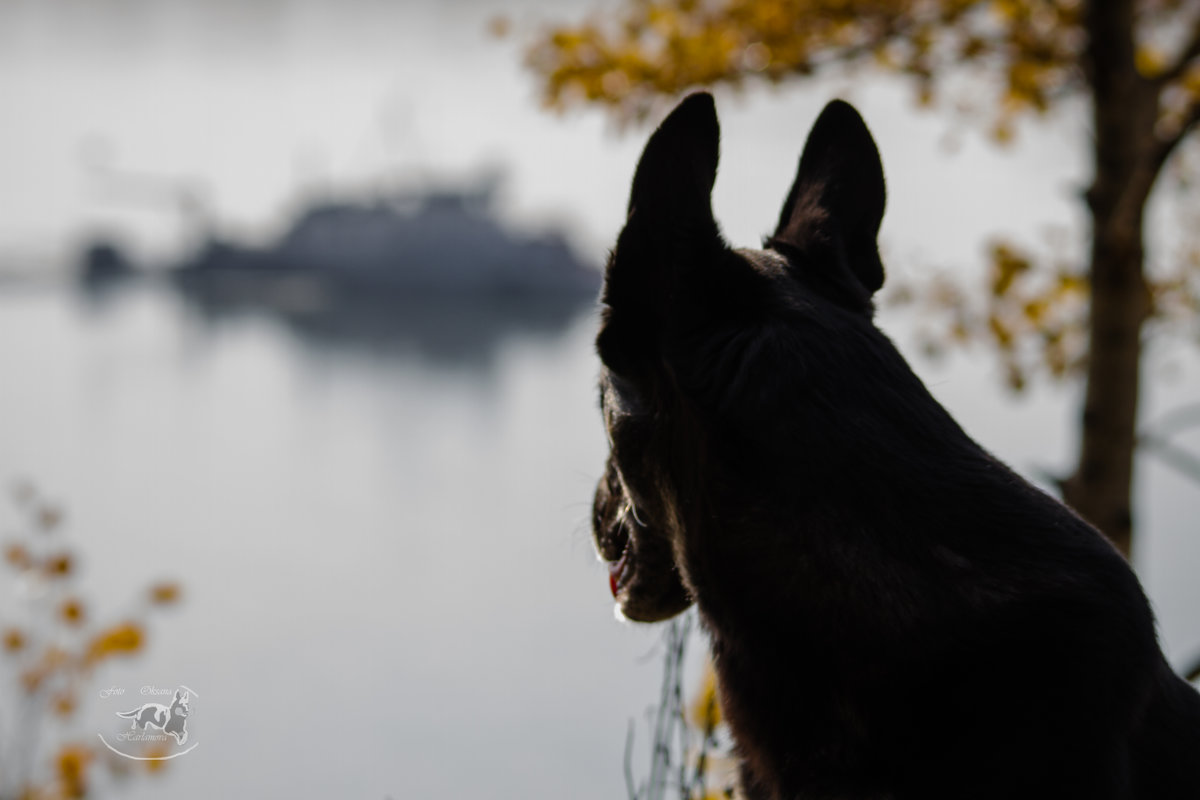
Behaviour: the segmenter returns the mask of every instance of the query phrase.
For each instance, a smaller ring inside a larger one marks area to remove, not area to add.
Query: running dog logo
[[[188,734],[186,727],[187,719],[190,714],[190,692],[185,690],[177,690],[170,706],[154,703],[147,703],[133,710],[122,712],[116,712],[117,716],[132,720],[131,729],[156,728],[174,737],[178,746],[187,742]]]

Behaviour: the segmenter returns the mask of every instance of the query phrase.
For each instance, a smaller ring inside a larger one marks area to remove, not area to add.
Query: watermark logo
[[[173,759],[192,751],[199,744],[190,738],[189,724],[193,715],[194,702],[200,695],[185,685],[172,689],[144,685],[136,692],[127,692],[123,687],[111,687],[100,692],[101,699],[123,704],[123,708],[112,713],[128,725],[120,725],[118,732],[98,735],[104,745],[113,752],[126,758],[143,761],[157,761]],[[130,705],[136,698],[144,701],[135,707]],[[161,703],[150,698],[162,698]]]

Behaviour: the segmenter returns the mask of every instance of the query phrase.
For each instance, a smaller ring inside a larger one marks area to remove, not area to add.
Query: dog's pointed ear
[[[627,220],[606,268],[604,292],[605,325],[597,342],[602,359],[610,366],[631,373],[634,361],[645,360],[654,339],[707,304],[723,253],[727,250],[711,209],[711,194],[717,172],[719,148],[719,127],[712,95],[699,93],[688,96],[673,110],[650,137],[637,166],[630,195]]]
[[[685,98],[660,125],[648,142],[639,161],[633,182],[628,209],[630,221],[689,228],[712,225],[711,194],[715,181],[719,156],[719,125],[712,96],[706,93],[696,93]]]
[[[826,106],[812,128],[800,160],[797,176],[784,204],[776,231],[768,242],[806,252],[817,240],[832,245],[836,257],[869,295],[877,291],[884,282],[884,271],[878,252],[877,237],[884,211],[886,194],[881,160],[874,140],[858,112],[846,102],[835,99]]]

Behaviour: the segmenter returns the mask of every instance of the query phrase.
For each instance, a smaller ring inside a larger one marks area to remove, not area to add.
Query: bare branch
[[[1155,79],[1156,86],[1160,88],[1176,81],[1182,77],[1195,59],[1200,56],[1200,20],[1196,20],[1190,40],[1174,64]]]
[[[628,800],[639,800],[639,795],[634,782],[632,767],[632,752],[635,729],[635,722],[631,719],[629,723],[625,744],[624,761],[624,773]]]
[[[1187,137],[1200,120],[1200,98],[1197,98],[1183,117],[1183,121],[1176,133],[1168,139],[1161,141],[1152,153],[1150,166],[1155,176],[1157,175],[1181,141]]]
[[[1143,435],[1150,435],[1160,437],[1183,430],[1200,425],[1200,402],[1193,402],[1173,409],[1167,412],[1156,421],[1145,427]]]
[[[1200,458],[1164,439],[1154,436],[1141,435],[1137,442],[1148,452],[1153,453],[1166,463],[1174,468],[1183,475],[1200,484]]]

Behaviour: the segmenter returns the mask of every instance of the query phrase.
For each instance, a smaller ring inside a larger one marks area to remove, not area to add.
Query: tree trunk
[[[1130,554],[1134,532],[1131,498],[1138,401],[1142,327],[1151,309],[1144,272],[1143,213],[1157,170],[1154,157],[1157,93],[1134,69],[1133,8],[1132,0],[1091,0],[1085,14],[1089,41],[1086,66],[1093,91],[1095,176],[1087,196],[1092,220],[1090,280],[1091,298],[1086,386],[1078,463],[1075,473],[1063,483],[1063,497],[1075,510],[1106,534],[1126,556]]]

